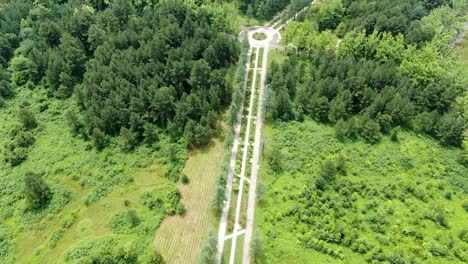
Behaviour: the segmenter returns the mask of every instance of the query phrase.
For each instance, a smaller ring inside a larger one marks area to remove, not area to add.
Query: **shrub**
[[[190,182],[189,177],[185,174],[183,174],[181,178],[182,183],[184,184],[188,184]]]
[[[462,204],[462,206],[467,213],[468,211],[468,200],[464,200]]]
[[[37,122],[35,117],[33,113],[29,110],[25,108],[21,108],[18,112],[18,115],[21,123],[25,129],[32,129],[36,127],[37,127]]]
[[[462,229],[459,234],[458,237],[459,235],[460,240],[461,240],[468,243],[468,230],[464,229]]]
[[[114,232],[120,233],[124,233],[128,232],[133,228],[139,225],[140,224],[140,220],[135,210],[132,209],[124,211],[120,211],[114,214],[111,219],[108,225]]]
[[[322,191],[324,191],[326,187],[326,183],[327,183],[324,177],[320,176],[315,180],[315,184],[316,188]]]
[[[151,264],[163,264],[165,263],[163,258],[161,254],[152,246],[150,246],[146,251],[146,253],[141,257],[140,262],[140,263]]]
[[[20,130],[16,135],[14,139],[14,143],[13,143],[15,147],[21,147],[26,148],[34,144],[35,140],[35,139],[31,132]]]
[[[140,199],[140,203],[145,206],[151,210],[159,211],[164,214],[174,215],[179,212],[182,212],[181,209],[178,209],[180,202],[180,193],[176,186],[172,184],[164,184],[159,186],[152,191],[143,193]]]
[[[346,170],[346,158],[341,154],[337,156],[336,163],[336,167],[337,171],[341,173],[342,175],[346,175],[347,171]]]
[[[327,181],[331,181],[335,178],[337,171],[337,170],[336,166],[334,162],[329,160],[325,160],[327,161],[321,163],[320,170],[321,171],[320,173]]]

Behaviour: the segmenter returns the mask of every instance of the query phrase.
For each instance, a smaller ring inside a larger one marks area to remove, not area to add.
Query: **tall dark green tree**
[[[24,178],[25,186],[24,193],[28,206],[33,209],[39,209],[45,207],[51,198],[52,197],[52,193],[50,188],[44,180],[43,180],[41,175],[30,172],[27,172]]]

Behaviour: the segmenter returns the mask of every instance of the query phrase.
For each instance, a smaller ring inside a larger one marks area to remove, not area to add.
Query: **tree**
[[[267,191],[266,190],[266,185],[263,183],[259,181],[258,183],[257,181],[256,195],[256,199],[258,200],[262,200],[262,199],[265,195]]]
[[[144,143],[150,145],[154,143],[159,140],[159,138],[156,126],[150,123],[146,123],[145,122],[143,135],[144,139]]]
[[[267,155],[268,163],[270,167],[273,171],[277,173],[281,172],[283,163],[283,159],[281,151],[279,146],[277,145],[273,145],[275,146],[272,146],[268,154]]]
[[[336,137],[341,140],[343,140],[353,135],[353,120],[352,118],[347,121],[345,121],[342,119],[341,119],[334,125]]]
[[[208,236],[203,243],[200,255],[199,255],[197,263],[202,264],[215,264],[217,260],[217,236],[216,232],[213,229],[209,231]]]
[[[162,256],[158,250],[153,247],[155,246],[151,246],[146,250],[146,254],[142,257],[141,263],[154,264],[164,264],[165,262]]]
[[[74,135],[78,135],[84,126],[77,113],[73,111],[67,110],[69,111],[65,112],[65,120],[71,128],[72,134]]]
[[[255,230],[253,237],[253,238],[250,245],[251,255],[254,261],[253,262],[257,264],[258,263],[264,263],[263,258],[264,258],[264,254],[263,243],[260,234],[258,230]]]
[[[223,207],[225,199],[225,190],[221,184],[217,184],[216,186],[215,193],[211,201],[211,204],[214,209],[219,212]]]
[[[24,180],[25,186],[24,193],[28,206],[33,209],[39,209],[44,207],[48,203],[52,196],[52,193],[50,188],[47,184],[42,178],[41,175],[30,172],[26,173]]]
[[[253,9],[251,4],[248,4],[248,5],[247,9],[246,14],[248,18],[253,18]]]
[[[378,142],[382,136],[381,132],[380,131],[381,128],[379,124],[368,116],[366,113],[363,117],[361,117],[360,123],[359,134],[368,142],[373,144]]]
[[[347,171],[346,164],[346,158],[341,154],[337,156],[336,163],[336,167],[337,171],[344,175],[346,175]]]
[[[21,86],[25,84],[29,79],[31,71],[31,61],[25,57],[23,56],[15,56],[11,61],[10,71],[11,71],[12,82],[18,86]]]
[[[107,146],[108,142],[107,136],[98,128],[95,128],[92,135],[93,142],[95,146],[98,150],[101,150]]]
[[[342,17],[344,13],[344,8],[341,0],[330,0],[332,1],[321,2],[316,5],[313,5],[310,11],[309,15],[318,23],[320,32],[328,29],[335,29],[341,21]]]
[[[209,75],[210,77],[211,68],[209,64],[203,59],[201,59],[195,62],[194,62],[190,77],[190,84],[196,89],[202,89],[209,86],[210,85],[208,81],[210,80]],[[215,56],[217,55],[212,55]]]
[[[435,133],[438,138],[440,138],[443,143],[456,146],[460,146],[463,139],[464,123],[463,119],[458,112],[451,112],[443,115],[438,121],[435,127]]]
[[[36,119],[34,115],[30,110],[25,108],[20,108],[22,109],[19,109],[18,113],[20,121],[24,128],[29,130],[37,127],[37,123]]]
[[[120,143],[122,147],[125,151],[129,151],[133,150],[136,146],[137,145],[137,141],[136,134],[132,131],[124,127],[122,127],[120,133]]]
[[[321,163],[320,168],[320,175],[325,178],[328,182],[333,181],[337,173],[337,169],[335,164],[334,162],[330,160],[326,160],[326,161]]]
[[[292,103],[290,97],[286,88],[282,88],[279,92],[277,97],[275,101],[275,113],[278,118],[284,121],[288,121],[292,119],[293,117],[292,107]]]

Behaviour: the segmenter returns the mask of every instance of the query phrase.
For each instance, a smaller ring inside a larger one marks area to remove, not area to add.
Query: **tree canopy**
[[[204,145],[216,132],[218,114],[230,101],[232,87],[226,77],[227,70],[238,60],[239,48],[235,40],[228,37],[214,15],[214,10],[193,6],[180,0],[160,1],[94,1],[73,0],[62,2],[45,1],[33,7],[22,23],[22,42],[10,64],[11,79],[16,86],[33,85],[45,85],[50,96],[65,98],[75,95],[80,112],[74,116],[74,124],[86,138],[91,137],[98,148],[106,147],[107,137],[121,135],[124,149],[130,150],[148,135],[145,129],[153,125],[167,131],[176,141],[184,135],[187,145]],[[9,88],[2,83],[2,94],[8,94]],[[20,7],[17,16],[22,16]],[[11,30],[20,31],[13,26]],[[4,56],[11,56],[5,51]]]

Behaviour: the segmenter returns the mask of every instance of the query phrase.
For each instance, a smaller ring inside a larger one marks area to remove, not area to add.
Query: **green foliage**
[[[118,236],[110,236],[93,240],[85,241],[76,246],[65,253],[64,260],[65,263],[138,263],[138,258],[139,254],[142,250],[137,247],[137,242],[133,239],[129,240]]]
[[[175,185],[171,184],[165,184],[157,187],[152,191],[143,193],[140,198],[140,203],[149,209],[157,212],[161,212],[164,214],[174,215],[175,213],[182,214],[184,213],[183,206],[180,201],[181,196],[179,191]]]
[[[251,258],[253,259],[253,263],[264,263],[264,253],[263,242],[260,234],[258,230],[255,230],[253,237],[252,241],[251,239],[250,250]]]
[[[43,180],[41,175],[30,172],[27,172],[24,178],[25,185],[24,194],[29,208],[34,209],[40,209],[46,206],[50,200],[52,196],[52,192],[50,188],[47,183]]]
[[[315,21],[318,25],[319,30],[322,31],[328,29],[335,29],[341,21],[343,15],[345,10],[341,0],[333,0],[331,1],[321,2],[312,6],[310,10],[307,15],[311,20]]]
[[[79,115],[70,113],[66,117],[76,135],[81,134],[86,138],[90,137],[97,149],[101,150],[109,145],[110,138],[119,135],[122,147],[125,151],[131,151],[142,141],[148,144],[157,140],[157,129],[168,130],[174,142],[185,136],[186,144],[195,146],[206,145],[217,132],[217,119],[223,109],[230,101],[231,86],[225,77],[228,70],[238,58],[238,45],[224,34],[225,30],[231,30],[235,21],[225,22],[219,20],[236,14],[228,12],[232,6],[228,4],[211,3],[195,8],[190,4],[182,1],[166,1],[156,5],[153,1],[131,1],[95,2],[85,5],[74,2],[64,1],[55,4],[49,3],[34,7],[22,23],[22,40],[10,64],[11,80],[18,86],[28,86],[43,85],[47,90],[48,96],[64,99],[76,94]],[[3,80],[8,78],[1,70],[2,94],[7,92]],[[20,20],[23,14],[15,14]]]
[[[134,228],[140,224],[140,220],[135,210],[132,209],[124,211],[120,211],[114,214],[109,224],[109,226],[114,233],[126,233],[130,232],[132,228]]]
[[[28,58],[21,56],[16,56],[18,57],[14,57],[11,61],[10,71],[12,72],[11,76],[12,80],[15,85],[20,86],[25,85],[28,80],[29,80],[31,72],[31,62]]]
[[[215,230],[211,230],[208,234],[208,236],[203,243],[201,251],[197,261],[197,263],[202,264],[212,264],[216,263],[217,259],[217,235]]]
[[[457,30],[463,21],[464,6],[457,2],[450,6],[442,6],[444,1],[434,4],[429,4],[425,1],[414,1],[410,3],[401,0],[395,1],[342,1],[338,0],[314,4],[301,21],[294,21],[287,26],[284,33],[284,38],[289,47],[294,47],[298,56],[291,56],[279,66],[272,65],[267,82],[272,91],[267,91],[266,116],[273,119],[290,120],[289,115],[284,115],[285,109],[291,109],[301,121],[302,113],[320,121],[335,123],[336,135],[341,139],[359,137],[372,144],[379,142],[382,135],[388,133],[398,126],[412,128],[414,123],[416,128],[439,139],[445,144],[460,146],[462,142],[462,121],[459,114],[463,115],[463,110],[455,106],[456,98],[463,96],[464,92],[460,87],[466,87],[466,78],[453,78],[449,76],[463,75],[455,65],[456,56],[448,44],[456,35]],[[329,30],[336,28],[337,35],[343,38],[339,43]],[[290,102],[283,91],[288,91]],[[275,115],[275,110],[280,113]]]
[[[443,147],[431,138],[418,136],[413,132],[401,129],[398,133],[398,141],[392,141],[389,136],[383,136],[378,145],[369,145],[359,141],[340,141],[334,137],[333,128],[307,119],[303,122],[275,122],[265,127],[267,138],[271,143],[267,145],[266,154],[274,148],[282,152],[283,170],[275,171],[266,160],[262,163],[259,180],[266,183],[268,190],[257,207],[256,222],[264,235],[264,261],[268,263],[306,262],[311,259],[333,263],[347,262],[352,263],[373,262],[405,263],[410,260],[423,263],[430,259],[442,263],[458,263],[466,257],[462,252],[466,247],[463,217],[466,212],[462,208],[468,182],[455,180],[467,170],[456,159],[457,149]],[[330,175],[335,175],[333,181],[329,180]]]
[[[21,123],[25,129],[30,130],[37,127],[38,124],[34,115],[29,109],[25,108],[22,108],[18,110],[18,116]]]
[[[321,169],[320,175],[326,179],[327,181],[328,182],[334,180],[335,177],[337,173],[337,169],[335,163],[329,159],[321,164],[320,171]]]
[[[185,174],[183,174],[181,178],[182,183],[186,185],[189,184],[190,180],[188,176]]]
[[[219,212],[220,212],[224,205],[224,202],[226,198],[225,195],[225,180],[220,180],[224,177],[220,176],[218,179],[215,191],[215,193],[211,201],[211,204],[213,208]]]
[[[147,252],[141,259],[141,263],[156,264],[163,264],[165,263],[163,258],[159,252],[153,247],[151,246],[147,251]]]
[[[58,242],[65,232],[75,221],[77,217],[77,215],[74,211],[69,217],[62,221],[61,225],[59,229],[53,233],[48,243],[48,246],[51,248],[55,248]]]

